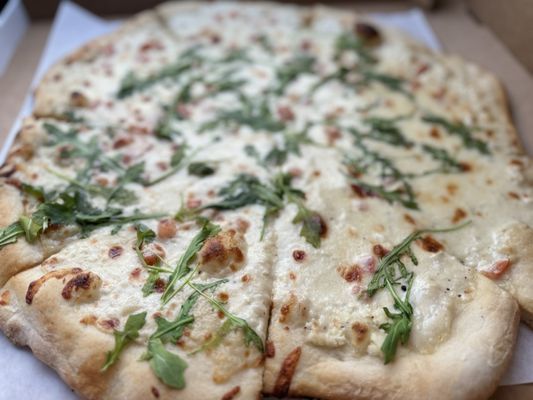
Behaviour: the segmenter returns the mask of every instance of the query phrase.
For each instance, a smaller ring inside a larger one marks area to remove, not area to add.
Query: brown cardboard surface
[[[466,0],[469,7],[474,14],[480,21],[484,23],[510,48],[513,53],[526,67],[533,76],[533,53],[531,50],[531,42],[533,39],[533,3],[529,0]]]
[[[428,20],[448,52],[459,54],[469,60],[477,63],[496,74],[501,80],[508,94],[511,111],[522,139],[530,154],[533,154],[533,78],[496,36],[485,27],[474,20],[467,12],[461,1],[449,1],[437,11],[427,14]],[[45,43],[50,27],[50,21],[43,21],[32,24],[20,45],[7,71],[0,79],[0,146],[4,141],[17,115],[27,91]],[[533,399],[533,384],[500,387],[492,399],[497,400]],[[361,11],[390,11],[408,8],[409,4],[390,2],[358,2],[357,9]],[[327,2],[344,7],[355,8],[347,2]]]

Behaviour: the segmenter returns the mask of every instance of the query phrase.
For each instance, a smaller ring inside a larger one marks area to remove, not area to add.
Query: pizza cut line
[[[33,116],[26,118],[5,165],[1,168],[0,201],[0,328],[15,344],[28,346],[83,398],[254,399],[261,395],[339,399],[423,398],[487,399],[497,386],[512,356],[519,320],[533,324],[532,163],[520,147],[499,83],[492,75],[455,57],[435,53],[358,15],[328,8],[283,6],[273,3],[167,3],[134,17],[114,33],[91,42],[52,67],[37,88]]]

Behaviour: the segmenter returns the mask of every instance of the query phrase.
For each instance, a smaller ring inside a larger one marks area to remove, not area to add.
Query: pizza
[[[533,327],[533,166],[521,147],[508,112],[504,92],[494,75],[456,57],[436,53],[362,16],[331,8],[286,6],[273,3],[168,3],[134,17],[115,32],[87,44],[52,67],[37,87],[33,115],[26,118],[0,175],[0,328],[15,344],[30,347],[34,355],[52,367],[80,396],[90,399],[255,399],[262,396],[338,399],[487,399],[497,386],[512,356],[520,319]]]

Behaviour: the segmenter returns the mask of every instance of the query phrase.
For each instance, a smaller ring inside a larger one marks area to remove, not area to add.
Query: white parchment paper
[[[0,333],[0,359],[3,367],[0,373],[0,399],[51,400],[73,400],[78,398],[54,371],[35,358],[29,350],[16,347]],[[36,84],[45,71],[57,60],[94,37],[110,32],[118,26],[119,21],[109,21],[101,19],[72,3],[63,1],[58,11],[44,51],[34,77],[32,87]],[[383,24],[396,27],[404,31],[433,49],[441,49],[440,45],[422,12],[416,9],[404,12],[372,14],[373,19]],[[518,342],[511,367],[502,381],[502,385],[509,385],[533,382],[533,332],[525,326],[521,326]],[[0,153],[0,164],[3,162],[20,126],[21,118],[32,113],[32,100],[30,91]]]

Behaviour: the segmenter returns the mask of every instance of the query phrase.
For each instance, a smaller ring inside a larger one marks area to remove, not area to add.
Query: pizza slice
[[[87,239],[77,240],[37,266],[13,276],[1,290],[0,324],[6,335],[17,344],[29,346],[35,355],[58,371],[61,377],[83,398],[95,399],[128,397],[134,399],[178,397],[183,399],[212,398],[256,398],[261,391],[263,349],[269,315],[272,253],[272,240],[260,240],[263,211],[261,206],[252,206],[238,212],[229,212],[215,219],[201,218],[180,223],[170,220],[140,224],[112,235],[102,232]]]
[[[322,215],[329,228],[319,250],[298,241],[298,231],[291,223],[294,211],[287,210],[276,222],[278,261],[274,267],[273,308],[268,337],[263,391],[278,397],[294,396],[340,399],[367,398],[486,398],[494,391],[511,358],[519,317],[518,308],[514,299],[488,279],[462,264],[435,243],[460,231],[461,226],[444,230],[417,230],[386,204],[373,206],[371,213],[361,211],[346,190],[332,188],[325,182],[309,204]]]

